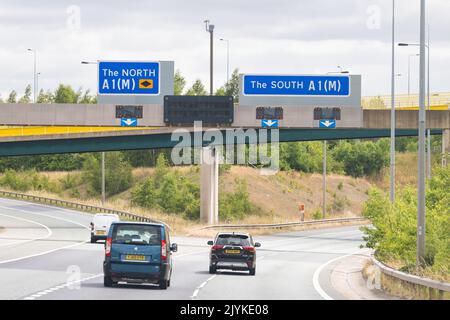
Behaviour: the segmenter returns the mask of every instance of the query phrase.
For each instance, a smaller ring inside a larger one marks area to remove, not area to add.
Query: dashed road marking
[[[196,298],[199,292],[206,284],[217,276],[218,275],[213,275],[197,287],[193,293],[193,295],[191,297],[192,300]]]
[[[33,300],[54,292],[61,289],[80,283],[96,278],[103,276],[103,273],[99,274],[97,274],[75,281],[68,282],[64,284],[63,284],[35,293],[24,298],[22,299],[27,300]]]

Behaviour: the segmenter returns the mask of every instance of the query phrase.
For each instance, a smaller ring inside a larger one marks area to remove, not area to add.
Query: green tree
[[[225,95],[229,96],[233,96],[234,102],[237,103],[239,102],[239,70],[236,68],[233,72],[231,76],[231,78],[225,85]]]
[[[7,101],[7,103],[16,103],[17,101],[17,92],[14,90],[12,90],[9,95]]]
[[[24,96],[23,96],[19,99],[19,103],[30,103],[31,99],[32,89],[30,84],[28,84],[25,89]]]
[[[37,98],[37,103],[43,103],[48,104],[54,102],[54,98],[53,93],[49,90],[48,89],[45,93],[43,89],[41,89]]]
[[[207,95],[205,88],[200,79],[197,79],[192,86],[186,93],[186,95],[191,96],[200,96]]]
[[[225,96],[226,94],[226,92],[225,87],[221,86],[223,87],[218,88],[215,93],[214,95],[219,96]]]
[[[60,84],[56,90],[54,96],[54,102],[57,103],[77,103],[78,97],[77,93],[74,91],[70,85],[66,85]]]
[[[179,70],[177,70],[174,76],[174,95],[182,95],[184,89],[186,84],[186,81]]]
[[[124,160],[122,153],[118,152],[107,152],[105,160],[105,186],[107,197],[121,192],[129,188],[132,183],[132,170],[130,164]],[[90,188],[89,190],[91,194],[96,195],[101,193],[101,162],[98,154],[96,155],[91,155],[87,157],[83,164],[83,171],[82,175],[85,182],[87,182]]]
[[[90,90],[88,88],[83,94],[81,88],[79,91],[78,98],[78,103],[83,104],[92,104],[97,102],[97,97],[90,94]]]

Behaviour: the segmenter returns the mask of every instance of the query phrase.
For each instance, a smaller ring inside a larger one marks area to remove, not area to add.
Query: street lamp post
[[[230,79],[229,78],[229,40],[221,38],[220,41],[222,41],[226,42],[227,46],[227,84],[228,84]]]
[[[428,24],[428,44],[423,44],[427,50],[427,81],[427,108],[429,112],[430,110],[430,54],[430,29]],[[431,137],[430,128],[427,128],[426,131],[427,141],[426,156],[427,178],[431,180]],[[420,44],[403,43],[399,43],[398,46],[420,46]],[[408,80],[408,101],[409,99],[409,78]],[[412,56],[420,56],[420,54],[416,54],[414,55],[410,55],[409,58]],[[409,73],[409,66],[408,68],[408,75]]]
[[[33,96],[34,100],[34,103],[36,103],[37,97],[36,98],[37,86],[37,78],[36,67],[37,53],[35,49],[32,49],[30,48],[26,50],[29,51],[33,53],[34,57],[34,65],[33,82],[34,92]]]
[[[39,71],[36,75],[36,92],[39,92],[39,77],[41,74]],[[36,102],[39,100],[36,98],[35,101]]]
[[[419,130],[418,163],[418,207],[417,230],[417,253],[416,262],[417,266],[421,266],[424,264],[425,254],[425,198],[425,131],[426,122],[425,103],[425,50],[426,46],[425,41],[425,0],[421,0],[420,3],[420,70],[419,93]]]
[[[391,59],[391,109],[390,148],[390,200],[393,204],[395,200],[395,127],[396,123],[395,114],[395,0],[392,0],[392,30]]]
[[[105,177],[105,152],[101,152],[101,200],[103,207],[104,205],[106,200],[106,196]],[[81,61],[81,64],[93,64],[98,65],[98,62],[90,61]]]
[[[327,142],[325,139],[323,142],[323,167],[322,182],[323,196],[322,203],[323,219],[325,219],[326,215],[326,186],[327,186],[326,182],[327,168]],[[340,70],[341,71],[337,71],[327,72],[327,74],[337,74],[335,73],[342,74],[347,74],[350,72],[347,70],[343,70],[341,66],[337,66]]]
[[[210,33],[210,95],[213,95],[213,39],[214,25],[213,25],[208,22],[210,22],[209,20],[205,20],[204,23],[205,23],[206,31]]]

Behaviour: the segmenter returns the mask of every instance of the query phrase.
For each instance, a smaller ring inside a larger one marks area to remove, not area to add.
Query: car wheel
[[[209,273],[211,274],[215,274],[216,272],[216,268],[212,266],[210,266],[209,269]]]
[[[256,267],[254,268],[250,268],[249,270],[249,274],[253,276],[256,274]]]
[[[168,285],[168,280],[163,280],[165,279],[159,281],[159,288],[165,290],[163,289],[167,289]]]
[[[171,282],[170,278],[167,282],[167,287],[170,287],[171,283]]]
[[[112,287],[114,283],[111,278],[112,277],[104,276],[104,286],[107,287]]]

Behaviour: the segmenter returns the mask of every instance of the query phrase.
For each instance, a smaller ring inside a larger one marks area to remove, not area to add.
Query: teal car
[[[168,227],[164,224],[152,223],[122,222],[116,222],[111,225],[105,244],[105,259],[103,264],[104,276],[104,287],[111,287],[119,282],[134,283],[146,283],[157,284],[162,289],[166,289],[170,286],[170,282],[172,271],[172,262],[171,253],[177,251],[177,244],[171,244],[170,240]]]

